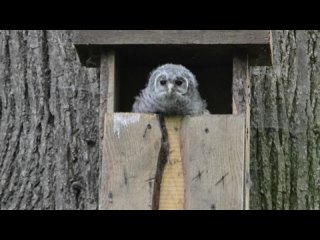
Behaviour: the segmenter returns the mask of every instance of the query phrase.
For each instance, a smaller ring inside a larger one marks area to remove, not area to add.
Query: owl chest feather
[[[154,99],[152,108],[157,110],[157,112],[168,114],[173,114],[180,115],[189,114],[189,113],[191,109],[190,101],[188,98],[184,98],[175,96],[171,96],[169,97],[164,97],[156,98]]]

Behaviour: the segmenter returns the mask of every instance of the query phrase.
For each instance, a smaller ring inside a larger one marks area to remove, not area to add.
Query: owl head
[[[158,96],[165,97],[177,97],[186,95],[193,88],[197,87],[197,83],[194,76],[188,69],[181,65],[169,64],[164,65],[160,66],[151,72],[149,80],[149,88],[152,88],[154,92],[156,92]]]

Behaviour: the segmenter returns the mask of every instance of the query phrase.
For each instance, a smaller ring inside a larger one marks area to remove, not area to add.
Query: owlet
[[[135,99],[132,112],[143,113],[157,113],[167,115],[198,115],[206,113],[210,113],[206,108],[207,106],[206,101],[202,99],[199,93],[197,81],[195,77],[188,69],[181,65],[170,64],[166,64],[157,68],[151,72],[147,85]]]

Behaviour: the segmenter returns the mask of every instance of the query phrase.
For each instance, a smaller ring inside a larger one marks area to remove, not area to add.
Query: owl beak
[[[173,86],[173,84],[169,83],[168,86],[168,91],[169,95],[171,95]]]

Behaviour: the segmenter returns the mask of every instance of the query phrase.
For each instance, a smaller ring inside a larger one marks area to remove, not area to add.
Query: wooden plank
[[[156,179],[158,167],[158,162],[161,145],[161,128],[157,116],[150,114],[122,113],[105,114],[105,127],[103,145],[103,158],[101,172],[101,178],[99,198],[99,209],[139,209],[143,210],[155,208],[155,201],[154,196],[160,195],[154,191],[158,189]]]
[[[102,113],[102,114],[115,112],[117,103],[116,104],[117,97],[116,90],[117,92],[116,85],[116,71],[115,52],[114,50],[110,50],[107,52],[103,52],[101,56],[101,65],[100,69],[101,79],[101,83],[100,87],[102,95],[100,99],[103,102],[99,103],[103,106]]]
[[[192,117],[185,117],[181,127],[181,152],[185,173],[185,209],[198,209],[202,210],[217,209],[243,209],[243,189],[244,181],[243,177],[244,167],[244,123],[245,117],[243,113],[238,115],[212,115]]]
[[[246,63],[246,71],[245,82],[246,82],[245,86],[246,106],[245,127],[245,152],[244,181],[244,209],[249,211],[250,207],[250,190],[251,186],[250,167],[250,116],[251,94],[251,90],[249,66],[249,60],[247,56]]]
[[[241,54],[243,55],[238,55],[234,57],[233,62],[233,78],[232,85],[233,107],[233,114],[244,113],[245,113],[246,109],[246,95],[245,97],[246,89],[247,67],[247,55],[245,54]]]
[[[244,209],[249,209],[250,187],[251,182],[250,177],[250,99],[251,101],[250,86],[249,61],[247,54],[239,54],[234,57],[233,62],[233,114],[245,114],[245,141],[244,146],[245,150],[244,165]]]
[[[74,44],[79,45],[116,45],[139,44],[147,45],[148,44],[234,44],[238,45],[243,44],[250,44],[269,45],[270,35],[270,30],[78,30],[75,31]]]
[[[100,98],[99,121],[99,138],[101,143],[103,142],[104,136],[104,119],[105,113],[110,112],[115,112],[115,101],[114,97],[115,87],[115,52],[111,50],[107,52],[102,51],[101,55],[100,76]],[[103,161],[103,144],[100,144],[99,147],[99,162]]]
[[[99,65],[97,56],[101,50],[102,46],[116,48],[120,47],[122,48],[130,46],[155,46],[153,47],[161,46],[165,47],[170,46],[187,46],[191,47],[198,46],[204,46],[213,53],[218,52],[222,49],[227,54],[242,50],[249,54],[253,65],[270,65],[272,56],[270,38],[271,40],[271,32],[268,30],[76,30],[74,34],[73,42],[79,55],[82,64],[88,66],[88,60],[93,65]]]
[[[161,184],[160,191],[159,210],[183,210],[184,206],[184,176],[183,172],[181,156],[180,151],[180,129],[182,118],[181,116],[174,116],[170,117],[165,117],[165,125],[167,133],[168,145],[168,156],[167,161],[164,167]]]

